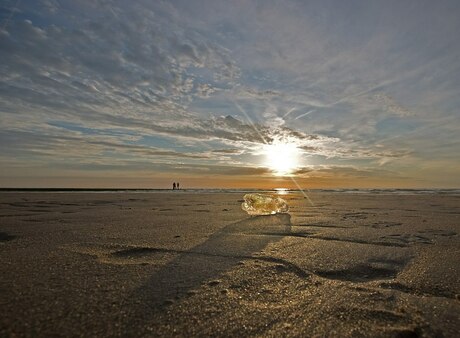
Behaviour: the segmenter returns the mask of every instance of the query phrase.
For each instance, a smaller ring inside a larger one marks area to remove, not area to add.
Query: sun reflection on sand
[[[287,195],[289,191],[289,189],[285,188],[274,188],[274,189],[278,195]]]

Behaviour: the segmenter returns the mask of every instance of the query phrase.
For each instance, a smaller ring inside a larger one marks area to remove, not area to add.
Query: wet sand
[[[212,336],[443,337],[458,337],[460,330],[460,196],[426,194],[416,195],[312,193],[313,207],[299,194],[284,196],[290,206],[290,214],[251,217],[241,210],[242,193],[197,194],[181,191],[167,193],[0,193],[0,336]]]

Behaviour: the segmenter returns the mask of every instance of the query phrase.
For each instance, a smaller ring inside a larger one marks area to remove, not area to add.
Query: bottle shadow
[[[266,248],[268,244],[280,241],[285,236],[291,234],[291,216],[287,213],[267,216],[254,216],[235,223],[230,224],[213,234],[204,242],[184,252],[172,251],[178,255],[157,271],[140,287],[132,295],[137,301],[138,307],[130,314],[135,316],[137,325],[142,316],[147,320],[152,320],[152,316],[174,302],[188,295],[192,289],[197,289],[205,283],[219,283],[214,281],[226,271],[230,270],[242,261],[249,259],[258,259],[270,261],[277,263],[284,263],[279,259],[254,255]],[[302,275],[302,270],[297,272]]]

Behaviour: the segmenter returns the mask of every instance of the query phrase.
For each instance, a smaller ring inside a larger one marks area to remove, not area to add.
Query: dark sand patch
[[[460,212],[456,211],[444,211],[441,213],[452,215],[460,215]]]
[[[156,248],[140,247],[137,247],[133,248],[125,249],[113,252],[109,255],[116,257],[130,258],[131,257],[142,257],[160,252],[168,252],[167,250]]]
[[[409,245],[410,244],[433,244],[437,237],[452,237],[457,235],[457,233],[453,231],[444,230],[440,229],[439,230],[433,229],[428,229],[426,230],[422,230],[412,234],[393,234],[382,236],[381,235],[380,239],[387,242],[396,243],[400,243]]]
[[[314,235],[316,236],[312,236],[312,238],[329,241],[346,242],[359,244],[372,245],[380,246],[395,247],[407,247],[408,243],[395,242],[385,241],[379,241],[360,239],[354,238],[336,237],[320,235]]]
[[[12,214],[0,215],[0,217],[21,217],[34,216],[39,215],[35,213],[31,213],[29,214]]]
[[[10,235],[9,233],[4,232],[0,232],[0,241],[4,242],[13,240],[14,239],[18,237],[14,235]]]
[[[442,297],[452,299],[458,299],[456,293],[447,291],[446,290],[442,290],[438,288],[414,288],[399,282],[386,282],[379,284],[379,288],[395,290],[405,293],[418,296],[427,297]]]
[[[304,223],[306,224],[297,224],[293,226],[306,227],[312,227],[329,228],[344,228],[342,229],[348,228],[352,228],[355,226],[344,226],[329,224],[310,223],[309,223]]]
[[[367,262],[368,263],[358,264],[349,268],[337,270],[317,270],[313,272],[322,277],[330,279],[336,279],[345,281],[360,282],[364,282],[383,279],[391,279],[395,278],[408,262],[408,260],[402,260],[374,259]]]
[[[400,226],[404,223],[398,222],[393,222],[381,221],[377,221],[379,222],[375,222],[369,226],[376,229],[379,229],[391,227]]]
[[[2,203],[3,205],[7,205],[13,207],[17,207],[22,208],[27,207],[27,208],[31,206],[30,203],[26,202],[19,202],[15,203]]]
[[[323,213],[316,211],[312,211],[308,213],[300,213],[294,212],[296,213],[289,212],[294,215],[300,218],[304,217],[311,218],[309,217],[322,216],[323,214]]]
[[[317,233],[318,232],[313,231],[310,231],[306,232],[263,232],[257,235],[267,236],[284,237],[293,237],[308,238]]]
[[[408,324],[412,323],[410,316],[406,313],[404,313],[382,309],[365,308],[353,307],[345,308],[347,307],[341,307],[333,314],[343,319],[352,321],[365,318],[369,320],[373,320],[380,323],[384,322],[390,324]]]
[[[396,243],[407,244],[432,244],[433,240],[425,236],[414,234],[392,234],[390,235],[382,236],[381,239],[386,242],[396,244]]]
[[[349,212],[351,213],[346,213],[342,215],[342,218],[347,219],[351,218],[352,219],[367,219],[370,214],[365,212]]]
[[[456,236],[457,234],[456,232],[447,230],[439,229],[429,229],[425,230],[422,230],[418,232],[424,234],[429,234],[435,236],[449,237]]]

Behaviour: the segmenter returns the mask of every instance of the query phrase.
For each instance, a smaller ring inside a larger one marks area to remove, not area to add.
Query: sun
[[[278,176],[283,176],[287,175],[292,174],[294,170],[298,167],[299,163],[300,151],[296,144],[279,141],[276,141],[271,144],[265,145],[263,151],[265,155],[265,165],[272,170]]]

